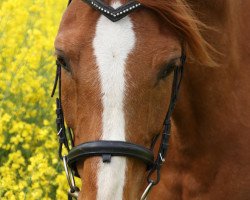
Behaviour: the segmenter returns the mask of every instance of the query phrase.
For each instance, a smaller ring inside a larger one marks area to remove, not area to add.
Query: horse
[[[140,0],[136,1],[118,0],[72,0],[69,4],[63,16],[55,43],[55,52],[57,59],[57,71],[53,94],[59,82],[59,98],[57,98],[57,127],[60,145],[59,154],[63,161],[70,188],[69,198],[108,200],[160,199],[164,200],[219,199],[241,200],[250,199],[250,155],[249,148],[250,140],[248,119],[250,119],[250,100],[248,78],[250,74],[249,62],[250,26],[243,19],[249,19],[250,3],[246,1],[200,0]],[[80,177],[82,182],[81,191],[76,187],[74,181],[75,175]],[[69,149],[69,155],[62,156],[62,145]],[[69,126],[67,134],[64,122]]]

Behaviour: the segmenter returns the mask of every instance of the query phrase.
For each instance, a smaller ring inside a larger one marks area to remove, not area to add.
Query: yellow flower
[[[43,119],[43,122],[44,126],[48,126],[49,125],[49,121],[45,119],[44,121]]]
[[[54,77],[54,69],[53,42],[59,25],[60,19],[68,0],[38,0],[34,1],[30,0],[23,1],[17,0],[7,0],[0,3],[0,47],[1,51],[0,58],[0,147],[1,154],[0,159],[0,199],[13,200],[19,200],[27,199],[31,200],[44,199],[66,199],[68,186],[57,153],[58,144],[53,122],[55,121],[55,106],[49,95],[52,85]],[[53,181],[60,177],[63,181]]]
[[[4,113],[2,117],[0,118],[0,122],[2,123],[6,122],[5,123],[10,121],[11,117],[9,114],[5,113]]]

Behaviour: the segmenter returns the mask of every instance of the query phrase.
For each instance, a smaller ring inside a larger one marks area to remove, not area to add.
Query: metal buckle
[[[72,197],[77,199],[79,194],[79,190],[77,186],[76,188],[74,177],[72,170],[68,167],[67,162],[66,158],[67,159],[66,155],[65,154],[62,158],[63,158],[63,162],[65,173],[67,178],[68,184],[70,188],[69,192],[68,190],[68,195],[70,195]]]
[[[153,181],[149,183],[147,187],[144,191],[142,195],[140,200],[146,200],[149,193],[153,187],[154,186]]]
[[[61,133],[63,129],[61,128],[57,134],[58,137]]]
[[[165,158],[163,158],[161,152],[159,155],[162,163],[166,162],[165,161]]]
[[[73,193],[70,188],[69,192],[68,190],[68,194],[71,200],[73,198],[77,199],[79,194],[79,191],[77,187],[76,191],[75,189]]]

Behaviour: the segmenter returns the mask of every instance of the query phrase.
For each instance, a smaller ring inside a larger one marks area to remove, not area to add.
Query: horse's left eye
[[[70,67],[68,63],[65,59],[64,57],[58,56],[57,59],[57,61],[61,66],[63,68],[67,71],[70,72],[71,71]]]
[[[161,69],[158,74],[158,78],[159,80],[164,79],[173,72],[173,70],[177,67],[175,63],[170,63],[168,64]]]

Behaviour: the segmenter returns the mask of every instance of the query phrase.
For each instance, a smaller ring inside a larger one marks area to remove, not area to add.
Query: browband
[[[136,158],[144,162],[148,167],[148,169],[153,165],[154,161],[154,156],[152,151],[142,146],[127,142],[119,141],[111,141],[104,140],[100,141],[96,141],[83,143],[77,146],[72,148],[67,156],[67,162],[70,167],[74,168],[76,163],[80,160],[90,157],[97,156],[101,156],[103,160],[104,163],[108,163],[111,162],[111,157],[114,156],[118,156],[131,157]]]
[[[103,14],[105,16],[109,19],[114,22],[118,21],[123,18],[127,16],[128,14],[141,7],[142,6],[141,3],[140,3],[136,1],[129,1],[125,4],[121,6],[116,9],[106,4],[101,0],[82,0],[82,1],[87,3],[92,7]]]

